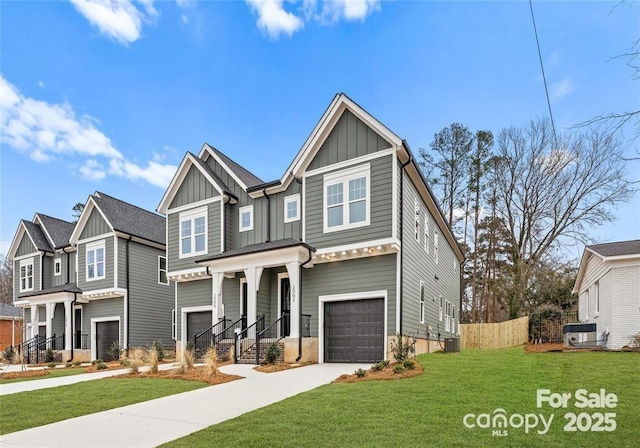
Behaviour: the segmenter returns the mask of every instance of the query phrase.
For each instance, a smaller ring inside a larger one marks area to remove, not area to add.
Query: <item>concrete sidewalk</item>
[[[318,364],[274,373],[262,373],[255,371],[251,365],[230,365],[220,368],[226,373],[240,375],[243,379],[89,415],[31,429],[0,436],[0,446],[7,447],[19,446],[24,447],[154,447],[270,404],[329,383],[342,374],[352,373],[357,369],[370,367],[362,364]]]
[[[94,380],[104,378],[126,374],[130,372],[130,368],[124,368],[122,369],[101,371],[93,373],[89,373],[53,378],[45,378],[38,380],[31,380],[12,383],[0,384],[0,395],[6,395],[23,392],[68,385],[86,381]],[[171,364],[159,364],[159,370],[167,370],[175,367],[172,362]],[[149,369],[149,366],[140,368],[141,372]],[[31,370],[39,370],[37,369],[28,369]]]

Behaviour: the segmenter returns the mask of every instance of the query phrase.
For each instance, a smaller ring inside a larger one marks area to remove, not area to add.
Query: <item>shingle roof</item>
[[[53,250],[42,230],[39,225],[27,220],[22,220],[22,222],[25,226],[27,231],[29,234],[35,245],[37,250],[45,251],[53,254]]]
[[[264,183],[264,181],[259,178],[243,167],[235,162],[231,159],[218,150],[212,146],[208,145],[215,154],[222,159],[222,160],[235,175],[244,183],[247,188],[250,188]]]
[[[209,261],[237,256],[250,254],[272,250],[280,249],[297,246],[303,246],[315,252],[315,248],[301,241],[289,238],[287,239],[278,240],[260,243],[229,250],[223,253],[195,261],[198,262]]]
[[[202,169],[206,171],[208,175],[212,177],[218,186],[222,189],[224,193],[237,199],[233,192],[227,186],[211,168],[211,167],[198,157],[194,154],[189,152],[189,153],[194,159]]]
[[[75,225],[74,223],[68,222],[63,220],[38,213],[39,218],[46,231],[53,240],[54,248],[56,249],[69,246],[70,245],[69,241],[70,237],[73,232]]]
[[[143,209],[100,192],[96,192],[92,197],[98,206],[115,230],[150,241],[162,244],[166,244],[165,231],[166,222],[164,217]]]
[[[0,303],[0,318],[3,317],[22,317],[22,309],[14,306],[3,303]]]
[[[628,241],[605,243],[587,246],[587,248],[605,257],[631,255],[640,254],[640,240],[632,240]]]
[[[42,290],[25,293],[19,294],[17,298],[26,298],[30,297],[41,296],[49,294],[62,292],[77,293],[82,293],[82,290],[74,283],[69,283],[49,288]]]

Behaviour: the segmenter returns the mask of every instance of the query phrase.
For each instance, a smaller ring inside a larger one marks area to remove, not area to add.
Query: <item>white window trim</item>
[[[253,205],[248,205],[243,207],[239,208],[238,222],[239,228],[239,232],[251,231],[254,227],[254,209]],[[250,214],[250,223],[248,227],[242,227],[242,215],[247,212],[251,213]]]
[[[19,291],[24,292],[33,291],[35,286],[35,268],[34,257],[20,260],[20,266],[18,274],[19,278]],[[26,274],[27,270],[26,266],[31,265],[31,288],[27,287],[28,283],[26,279],[30,278]],[[25,267],[25,289],[22,288],[22,279],[21,272],[23,267]]]
[[[54,276],[60,276],[62,273],[61,262],[61,258],[57,258],[55,259],[54,260],[54,269],[53,267]]]
[[[425,292],[425,286],[424,281],[420,281],[419,288],[419,292],[420,314],[420,323],[424,323],[425,321],[425,302],[424,298]]]
[[[284,223],[288,223],[298,221],[300,220],[300,194],[296,194],[294,195],[288,196],[284,198]],[[293,202],[297,203],[296,204],[296,216],[289,218],[287,211],[288,204]]]
[[[86,245],[85,250],[85,281],[88,282],[94,281],[101,280],[106,278],[107,259],[106,248],[106,244],[104,239],[99,241],[93,242]],[[88,265],[88,252],[95,251],[101,248],[103,249],[103,276],[97,276],[97,257],[94,257],[94,264],[96,267],[94,271],[95,274],[93,278],[89,278],[88,273],[89,272]]]
[[[157,281],[158,279],[158,284],[165,285],[169,285],[170,282],[168,278],[168,269],[167,258],[168,257],[159,255],[158,258],[158,276]],[[165,282],[161,282],[160,277],[160,275],[163,270],[165,272],[165,276],[167,280],[165,284]],[[165,270],[161,269],[161,267],[160,262],[163,257],[165,260]]]
[[[420,239],[420,206],[419,202],[417,198],[415,198],[414,201],[414,227],[415,225],[414,233],[416,241],[419,243]]]
[[[323,178],[323,233],[327,233],[368,226],[370,225],[371,185],[370,164],[368,163],[337,172],[325,174]],[[351,224],[348,221],[349,214],[348,185],[349,181],[361,177],[365,177],[366,181],[366,191],[365,206],[366,220]],[[343,224],[339,226],[328,227],[327,186],[336,184],[343,183],[343,200],[342,204],[343,210]]]
[[[439,242],[438,233],[436,232],[434,232],[434,260],[436,264],[439,264]]]
[[[123,347],[122,334],[122,329],[121,320],[120,316],[109,316],[107,317],[93,318],[92,317],[90,321],[91,325],[91,359],[94,360],[97,358],[97,346],[96,342],[97,330],[97,322],[104,322],[117,321],[119,326],[118,333],[118,341],[121,348]]]
[[[206,255],[208,252],[208,209],[206,206],[200,208],[179,213],[178,236],[178,251],[179,259],[187,258],[191,258],[195,256]],[[200,251],[195,251],[195,219],[199,218],[204,217],[204,225],[205,229],[204,234],[204,250]],[[192,230],[190,238],[191,240],[191,246],[193,250],[188,254],[182,254],[182,223],[186,221],[191,221],[191,226]]]
[[[595,317],[599,316],[600,308],[600,301],[599,286],[599,282],[595,282],[594,285],[594,313],[594,317]]]
[[[424,235],[424,249],[427,255],[430,253],[429,242],[429,236],[430,238],[429,231],[429,221],[428,214],[425,214],[425,221],[424,226],[425,224]]]

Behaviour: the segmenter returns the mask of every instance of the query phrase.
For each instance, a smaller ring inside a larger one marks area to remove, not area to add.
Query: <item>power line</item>
[[[556,149],[559,149],[556,132],[552,111],[549,95],[545,72],[544,69],[537,30],[534,14],[532,3],[532,0],[529,0],[531,14],[534,30],[537,47],[544,85],[546,96],[551,122],[555,145]]]

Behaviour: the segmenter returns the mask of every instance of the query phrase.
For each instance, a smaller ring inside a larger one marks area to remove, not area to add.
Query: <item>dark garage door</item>
[[[324,362],[343,363],[371,363],[379,361],[384,358],[384,299],[368,299],[351,301],[327,302],[324,306],[324,321],[325,325],[324,332]]]
[[[193,344],[194,336],[206,330],[212,326],[212,315],[211,311],[206,311],[202,312],[192,312],[187,314],[187,341],[191,341]]]
[[[108,321],[106,322],[96,322],[96,353],[97,359],[108,360],[113,360],[113,358],[106,352],[114,341],[119,341],[119,321]]]

